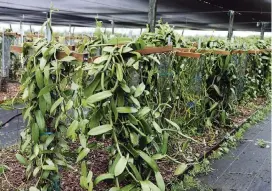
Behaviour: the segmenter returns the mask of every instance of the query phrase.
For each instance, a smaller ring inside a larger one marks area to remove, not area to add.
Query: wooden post
[[[232,10],[230,10],[229,13],[229,21],[228,36],[228,40],[231,40],[233,33],[233,29],[234,15],[235,12]]]
[[[261,30],[260,39],[263,40],[264,40],[265,24],[264,22],[261,22]]]
[[[155,32],[156,17],[157,9],[157,0],[149,0],[149,8],[148,17],[149,31],[151,32]]]

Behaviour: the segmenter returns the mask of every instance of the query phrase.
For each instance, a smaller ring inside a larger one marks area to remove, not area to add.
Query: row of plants
[[[83,189],[89,190],[96,190],[100,182],[105,181],[109,182],[111,186],[110,190],[167,190],[166,185],[158,164],[162,160],[168,160],[176,164],[175,176],[182,174],[187,166],[187,162],[182,157],[173,155],[173,148],[178,143],[182,143],[184,149],[190,145],[196,144],[203,145],[193,136],[200,135],[207,131],[212,133],[218,128],[232,127],[228,116],[235,111],[235,107],[243,98],[237,98],[237,89],[240,70],[232,56],[219,56],[212,53],[207,54],[198,59],[177,57],[174,52],[144,56],[135,51],[151,45],[159,47],[171,44],[175,47],[188,47],[192,45],[184,41],[182,36],[177,35],[168,24],[163,24],[160,20],[154,33],[143,33],[135,42],[128,38],[114,38],[110,39],[101,32],[101,23],[97,22],[98,26],[93,38],[85,38],[77,47],[77,52],[86,52],[93,56],[98,56],[92,64],[77,61],[74,57],[70,56],[71,52],[67,46],[53,40],[49,43],[44,39],[38,39],[32,43],[25,43],[23,52],[26,62],[21,82],[22,97],[26,104],[23,116],[27,123],[26,129],[22,134],[21,152],[15,156],[19,161],[26,166],[27,179],[37,178],[37,183],[29,190],[60,190],[60,172],[65,168],[75,169],[74,162],[80,165],[80,184]],[[112,142],[108,148],[109,160],[108,172],[101,174],[94,174],[88,164],[88,156],[94,146],[92,142],[93,139]],[[263,87],[269,87],[269,76],[266,72],[270,65],[262,55],[255,55],[264,72],[256,74],[255,67],[246,67],[245,89],[250,89],[246,82],[252,79],[247,76],[259,79],[258,84],[253,86],[257,93],[249,96],[267,95],[269,88],[263,93]],[[59,60],[56,56],[56,51],[65,51],[67,56]],[[76,147],[76,157],[72,160],[70,156],[72,145]],[[249,64],[242,55],[237,64]],[[116,44],[126,44],[121,46],[113,46]],[[270,60],[270,53],[265,56]]]

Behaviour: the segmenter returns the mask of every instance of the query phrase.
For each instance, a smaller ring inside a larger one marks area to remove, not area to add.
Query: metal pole
[[[5,54],[4,49],[5,37],[4,32],[5,34],[5,30],[3,27],[2,40],[2,78],[5,78],[6,76],[6,71],[5,58],[4,60],[5,56],[4,57]]]
[[[48,42],[50,42],[52,38],[52,36],[49,24],[49,22],[46,26],[46,37]],[[47,13],[47,19],[51,18],[50,17],[50,13],[48,11]]]
[[[228,36],[228,40],[231,40],[233,33],[233,29],[234,15],[235,12],[232,10],[230,10],[229,13],[229,21]]]
[[[68,45],[71,45],[71,24],[69,24],[69,38]]]
[[[24,33],[22,25],[22,21],[20,21],[20,35],[21,33],[20,43],[23,44],[24,42]]]
[[[265,24],[264,22],[261,22],[261,32],[260,39],[263,40],[264,40]]]
[[[112,35],[114,35],[114,34],[115,30],[114,32],[115,26],[115,24],[113,20],[111,20],[112,31]]]
[[[149,0],[149,8],[148,17],[149,31],[151,32],[155,32],[156,17],[157,9],[157,0]]]
[[[30,24],[30,32],[32,35],[32,26]]]

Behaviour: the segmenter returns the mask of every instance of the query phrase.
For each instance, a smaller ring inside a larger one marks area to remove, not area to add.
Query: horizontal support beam
[[[198,53],[188,52],[176,52],[176,55],[181,57],[194,58],[200,58],[202,54]]]
[[[146,48],[139,50],[137,50],[135,51],[143,55],[147,55],[151,54],[162,53],[170,52],[174,49],[173,48],[172,46],[166,46],[162,47],[144,47]]]
[[[199,52],[204,54],[207,53],[213,54],[224,55],[230,55],[231,52],[230,51],[220,50],[200,50]]]

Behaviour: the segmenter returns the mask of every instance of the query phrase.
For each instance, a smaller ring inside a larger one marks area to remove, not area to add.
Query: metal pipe
[[[230,10],[229,13],[229,21],[228,34],[228,38],[227,36],[228,40],[231,40],[233,34],[233,30],[234,16],[235,12],[232,10]]]
[[[265,27],[265,23],[263,22],[261,22],[261,30],[260,39],[263,40],[264,40]]]
[[[149,0],[149,8],[148,17],[149,31],[151,32],[155,32],[156,17],[157,11],[157,0]]]

